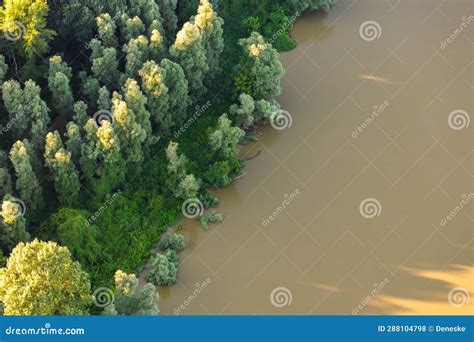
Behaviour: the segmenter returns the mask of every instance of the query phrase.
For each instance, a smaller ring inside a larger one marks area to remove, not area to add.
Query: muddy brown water
[[[420,0],[412,1],[339,0],[329,14],[313,13],[299,18],[292,33],[300,45],[294,50],[280,56],[287,72],[282,82],[283,92],[278,101],[292,117],[292,126],[280,131],[269,126],[262,129],[263,137],[258,142],[242,147],[241,154],[245,158],[261,151],[259,157],[246,161],[245,176],[228,188],[216,191],[221,203],[217,210],[224,215],[224,221],[205,230],[194,220],[182,220],[180,232],[188,239],[187,249],[182,252],[177,285],[158,289],[160,311],[166,315],[217,314],[465,314],[474,312],[473,234],[474,174],[473,135],[473,74],[474,8],[469,0],[443,1]]]

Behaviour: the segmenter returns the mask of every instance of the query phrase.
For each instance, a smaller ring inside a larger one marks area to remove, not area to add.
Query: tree
[[[81,151],[81,156],[79,161],[83,172],[87,180],[91,182],[93,177],[96,172],[97,168],[97,164],[98,152],[97,147],[98,141],[96,131],[95,122],[91,117],[84,126],[85,133],[84,134],[84,142],[80,145]]]
[[[137,76],[138,72],[143,65],[148,59],[150,49],[148,40],[145,36],[141,35],[136,38],[131,38],[127,44],[123,46],[123,51],[126,55],[126,63],[125,65],[126,75],[133,78]]]
[[[241,128],[245,129],[252,125],[254,120],[254,116],[255,104],[253,98],[249,95],[245,94],[241,94],[239,97],[240,104],[234,104],[230,107],[229,112],[231,115],[235,124]]]
[[[5,56],[4,58],[3,54],[0,54],[0,83],[1,85],[4,81],[4,79],[8,72],[8,66],[5,61]]]
[[[178,19],[176,13],[178,0],[157,0],[163,20],[165,32],[167,37],[171,40],[173,40],[175,36],[176,32]]]
[[[11,177],[8,166],[8,158],[5,152],[1,150],[0,151],[0,198],[2,198],[7,194],[13,193],[12,182]]]
[[[111,97],[110,92],[105,85],[99,89],[98,93],[97,108],[100,110],[110,111],[112,107]]]
[[[184,250],[186,243],[185,238],[183,235],[175,233],[169,233],[171,234],[167,234],[160,239],[159,247],[162,249],[171,249],[176,251],[177,252]]]
[[[155,20],[150,27],[148,31],[149,31],[150,43],[149,48],[150,46],[149,52],[150,58],[155,61],[159,61],[165,56],[166,52],[166,40],[160,23]]]
[[[275,115],[279,114],[280,107],[278,103],[274,100],[268,101],[263,99],[256,102],[255,103],[255,116],[256,120],[260,120],[264,119],[269,120],[273,120]]]
[[[50,63],[48,79],[48,86],[53,96],[52,100],[54,108],[60,113],[64,115],[70,112],[72,109],[74,101],[72,89],[70,85],[70,80],[72,76],[71,69],[62,60],[60,56],[55,56],[50,58]]]
[[[35,149],[40,149],[50,121],[49,114],[49,109],[44,101],[40,98],[41,89],[34,81],[30,80],[26,81],[23,91],[17,81],[12,80],[4,83],[2,93],[5,106],[9,114],[10,121],[13,125],[17,138],[24,137],[28,132],[31,136],[32,143]]]
[[[74,111],[73,118],[74,122],[81,128],[85,128],[84,127],[89,119],[89,116],[87,112],[87,104],[82,101],[78,101],[74,104],[73,113]]]
[[[87,307],[91,304],[90,285],[87,273],[82,270],[80,264],[72,260],[70,252],[66,247],[62,247],[53,242],[43,242],[36,239],[30,243],[19,243],[13,250],[7,262],[6,268],[0,268],[0,300],[4,306],[4,315],[82,315],[87,314]]]
[[[153,130],[156,137],[160,131],[160,133],[169,133],[168,131],[172,124],[169,110],[169,99],[168,88],[165,84],[165,72],[153,61],[147,61],[139,72],[142,82],[142,88],[148,98],[147,106],[150,113],[152,114]]]
[[[128,107],[135,115],[136,121],[142,128],[145,132],[146,138],[149,143],[153,142],[151,122],[150,118],[151,116],[150,112],[146,109],[147,101],[147,97],[142,93],[141,89],[136,80],[132,79],[128,79],[125,84],[123,88],[124,99]]]
[[[81,153],[81,145],[82,141],[81,132],[79,126],[74,122],[69,122],[66,126],[66,131],[65,135],[67,139],[66,142],[66,150],[71,156],[72,161],[77,165],[78,165]]]
[[[112,105],[112,113],[115,120],[118,137],[121,143],[121,149],[125,157],[126,162],[131,163],[142,162],[143,160],[142,144],[146,139],[146,132],[137,121],[134,112],[128,108],[127,103],[123,101],[122,96],[115,92],[113,95]]]
[[[117,50],[112,47],[104,47],[100,41],[94,38],[91,41],[90,45],[92,49],[91,60],[92,65],[91,69],[96,79],[109,87],[113,87],[118,81],[120,76],[119,67],[119,63],[117,57]]]
[[[19,205],[12,196],[7,194],[3,199],[3,202],[1,208],[0,215],[2,219],[0,223],[1,241],[3,246],[10,250],[19,242],[25,242],[29,240],[30,236],[26,228],[26,221]]]
[[[96,19],[98,30],[99,37],[102,42],[103,46],[107,48],[118,48],[118,43],[116,35],[116,26],[115,22],[108,13],[101,13]]]
[[[28,208],[34,211],[40,208],[42,203],[42,190],[36,175],[33,170],[31,163],[31,156],[32,151],[28,148],[28,141],[25,140],[21,141],[17,141],[13,146],[10,152],[10,159],[15,170],[16,176],[16,189],[21,199],[27,204]]]
[[[223,114],[218,120],[218,124],[217,127],[213,133],[209,135],[209,139],[210,147],[216,154],[216,158],[220,160],[227,160],[236,157],[237,153],[236,148],[237,144],[240,140],[245,134],[241,129],[237,127],[233,127],[230,120],[228,119],[227,114]]]
[[[131,18],[125,13],[123,13],[120,18],[121,20],[121,29],[122,37],[123,41],[127,42],[131,39],[137,37],[145,32],[145,26],[142,21],[138,16]]]
[[[55,185],[55,189],[58,196],[59,200],[62,205],[71,206],[77,204],[80,187],[78,173],[71,159],[71,154],[65,151],[59,134],[56,130],[54,133],[48,133],[46,137],[45,153],[44,154],[46,165],[51,171],[53,174]]]
[[[156,285],[163,286],[169,286],[173,285],[176,281],[179,261],[179,257],[175,250],[168,249],[163,253],[156,253],[152,258],[152,262],[150,271],[147,277],[148,281],[149,281]]]
[[[200,181],[196,179],[194,175],[188,174],[186,169],[188,162],[187,158],[183,155],[178,155],[177,151],[178,147],[178,144],[174,142],[170,142],[166,150],[166,154],[168,161],[168,171],[169,175],[168,182],[168,186],[172,191],[175,197],[183,199],[196,198],[200,187]]]
[[[243,47],[245,52],[245,58],[241,63],[242,73],[240,75],[253,80],[253,93],[251,95],[255,98],[260,99],[269,96],[278,96],[281,92],[280,80],[284,73],[284,69],[279,59],[279,53],[268,43],[266,43],[263,37],[259,33],[253,32],[249,38],[244,38],[239,40],[239,45]]]
[[[175,43],[171,46],[170,53],[182,67],[189,83],[191,98],[196,99],[207,91],[203,83],[205,77],[209,70],[209,66],[201,32],[197,26],[193,23],[187,22],[177,34]]]
[[[160,63],[160,67],[166,76],[165,79],[165,83],[168,90],[169,97],[168,104],[168,112],[172,114],[172,124],[175,126],[179,126],[184,122],[188,115],[187,111],[191,101],[189,97],[188,82],[182,68],[179,64],[175,63],[168,59],[163,59]]]
[[[210,74],[210,79],[214,78],[219,69],[219,60],[224,48],[223,28],[224,20],[218,16],[209,0],[200,0],[200,4],[197,11],[197,14],[194,20],[195,23],[200,30],[203,37],[203,43],[207,61],[208,61]]]
[[[54,31],[46,28],[47,24],[46,19],[49,8],[46,0],[25,0],[21,1],[13,0],[5,0],[0,8],[0,31],[5,32],[5,35],[11,40],[21,42],[21,50],[30,60],[37,54],[41,55],[48,51],[48,44],[51,39],[55,35]]]
[[[134,274],[128,274],[120,270],[117,270],[114,277],[116,290],[113,303],[104,309],[104,315],[157,315],[159,311],[156,303],[159,299],[159,295],[153,284],[147,283],[139,292],[138,289],[139,282]]]
[[[51,236],[60,244],[67,247],[75,260],[79,261],[81,265],[93,266],[101,252],[101,248],[99,242],[100,232],[98,227],[89,223],[88,219],[91,215],[88,211],[68,208],[62,208],[57,212],[44,224],[50,231]]]

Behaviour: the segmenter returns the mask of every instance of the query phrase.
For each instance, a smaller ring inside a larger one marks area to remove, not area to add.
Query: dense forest
[[[279,120],[280,108],[274,97],[281,93],[280,80],[284,73],[278,53],[296,46],[289,33],[294,21],[304,11],[329,8],[335,0],[184,0],[0,0],[0,200],[0,295],[1,311],[6,315],[82,315],[86,314],[143,315],[158,313],[156,286],[171,285],[176,281],[180,252],[185,246],[184,236],[174,233],[163,234],[183,216],[199,219],[205,226],[222,218],[214,209],[218,201],[207,190],[228,186],[244,166],[237,153],[237,144],[254,139],[252,133],[257,125]],[[147,285],[139,288],[136,273],[150,257],[152,248],[158,245],[160,252],[152,254],[152,266]],[[114,304],[100,305],[109,294],[114,296]],[[96,290],[109,288],[111,293]]]

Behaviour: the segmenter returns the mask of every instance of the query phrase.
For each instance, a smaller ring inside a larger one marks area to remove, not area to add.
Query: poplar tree
[[[71,206],[77,203],[80,189],[80,185],[77,171],[71,159],[71,154],[65,151],[59,134],[56,130],[54,133],[48,133],[46,137],[45,153],[44,154],[46,164],[52,172],[54,177],[55,189],[61,204],[67,206]]]
[[[170,50],[171,54],[182,67],[189,83],[190,92],[191,98],[196,99],[207,91],[206,90],[203,81],[209,70],[209,66],[201,32],[197,26],[193,23],[187,22],[177,34],[176,40]]]
[[[178,144],[174,142],[170,142],[166,150],[166,154],[168,161],[168,169],[169,177],[168,186],[172,191],[175,197],[183,199],[196,198],[200,187],[200,182],[191,174],[187,174],[187,169],[188,159],[183,155],[178,155],[177,148],[178,150]]]
[[[163,18],[163,24],[167,37],[172,41],[174,38],[176,33],[178,20],[176,12],[177,10],[177,0],[157,0],[160,10],[160,12]]]
[[[46,0],[25,0],[21,1],[13,0],[5,0],[0,5],[0,30],[16,44],[21,45],[20,51],[24,53],[30,60],[37,54],[41,55],[49,49],[48,43],[56,33],[47,28],[47,17],[49,8]]]
[[[104,47],[100,41],[96,39],[92,39],[90,44],[92,51],[90,59],[92,64],[91,69],[93,73],[97,80],[108,86],[113,87],[118,81],[120,75],[119,68],[119,63],[117,57],[117,50],[112,47]]]
[[[63,115],[70,113],[72,109],[74,101],[72,90],[70,84],[70,78],[62,72],[56,72],[58,73],[48,75],[48,85],[50,90],[52,94],[52,101],[53,105],[57,112]]]
[[[48,128],[50,121],[49,114],[49,109],[44,101],[40,98],[41,89],[33,80],[26,81],[23,93],[24,97],[25,108],[27,108],[26,113],[29,117],[31,121],[31,141],[35,149],[42,149],[43,145],[43,140]]]
[[[216,157],[220,160],[228,160],[237,157],[237,152],[236,147],[241,138],[245,135],[244,131],[237,127],[232,126],[231,121],[228,119],[227,114],[223,114],[220,118],[219,116],[217,127],[214,132],[209,135],[209,142],[211,150],[216,153]]]
[[[241,94],[239,97],[240,104],[234,104],[230,107],[229,112],[232,115],[234,123],[238,126],[245,129],[249,127],[253,123],[254,119],[254,115],[255,105],[253,98],[249,95],[245,94]]]
[[[66,126],[66,131],[65,135],[66,139],[66,149],[71,156],[72,161],[78,166],[81,153],[81,143],[82,145],[81,131],[78,125],[74,122],[69,122]]]
[[[151,116],[150,112],[146,109],[147,101],[147,97],[143,93],[137,81],[129,78],[124,85],[123,90],[124,99],[128,107],[134,113],[137,122],[145,132],[146,138],[149,143],[152,143],[154,140],[152,136]]]
[[[29,129],[29,118],[26,112],[28,105],[24,101],[23,91],[20,84],[14,80],[10,80],[3,83],[2,88],[2,93],[3,103],[9,115],[9,121],[12,125],[16,137],[20,137],[24,136]]]
[[[271,44],[265,42],[264,38],[259,33],[253,32],[249,38],[244,38],[239,40],[239,45],[244,48],[246,59],[242,66],[243,72],[247,74],[249,78],[253,80],[253,86],[254,97],[259,99],[270,96],[278,96],[281,92],[280,80],[284,73],[283,67],[279,59],[279,52],[271,46]]]
[[[112,105],[110,92],[105,85],[99,89],[98,93],[97,108],[100,110],[105,110],[110,111]]]
[[[139,290],[139,282],[134,274],[128,274],[120,270],[116,271],[114,278],[116,290],[113,303],[105,308],[103,314],[108,315],[157,315],[159,311],[156,303],[159,299],[159,295],[153,284],[148,283]]]
[[[137,16],[130,18],[127,14],[123,13],[121,17],[121,28],[122,38],[125,43],[131,40],[129,39],[135,38],[141,35],[145,32],[145,26],[141,19]]]
[[[5,152],[1,150],[0,151],[0,198],[2,198],[7,194],[13,193],[12,182],[11,177],[8,166],[8,158]]]
[[[1,85],[4,81],[4,79],[8,72],[8,66],[5,61],[5,56],[4,58],[3,54],[0,54],[0,83]]]
[[[150,58],[157,62],[163,59],[166,53],[166,40],[161,25],[158,21],[154,21],[149,29],[149,42],[150,40],[149,49],[149,54]]]
[[[1,218],[0,223],[0,229],[1,241],[8,250],[10,250],[20,242],[25,242],[30,239],[30,235],[27,230],[26,225],[26,221],[21,211],[18,207],[18,203],[14,202],[14,198],[8,194],[3,199],[0,214]]]
[[[209,65],[210,78],[213,79],[219,70],[219,60],[224,48],[223,27],[224,22],[222,18],[220,18],[214,10],[212,4],[207,0],[201,0],[194,21],[201,32],[206,58]]]
[[[27,204],[28,208],[34,211],[40,208],[42,203],[42,190],[32,167],[31,160],[31,155],[32,151],[27,149],[28,145],[28,141],[25,140],[21,141],[17,141],[12,147],[10,154],[10,159],[15,170],[16,176],[16,190],[23,201]]]
[[[128,108],[127,103],[123,101],[122,96],[115,92],[113,95],[112,106],[112,113],[115,120],[117,133],[121,144],[120,148],[125,157],[126,162],[134,163],[143,161],[142,143],[146,140],[146,132],[137,121],[134,112]]]
[[[147,106],[149,111],[152,115],[153,131],[156,137],[160,133],[169,134],[169,128],[172,124],[171,114],[169,111],[169,100],[168,88],[165,84],[165,72],[153,61],[147,61],[139,72],[142,82],[142,86],[143,90],[147,96],[148,100]]]
[[[176,127],[184,122],[188,115],[187,109],[191,103],[189,96],[188,82],[182,68],[179,64],[175,63],[168,59],[163,59],[160,63],[160,67],[166,75],[165,82],[168,89],[169,98],[168,105],[168,111],[173,114],[172,121]]]
[[[93,119],[91,117],[84,126],[84,140],[80,146],[81,150],[80,162],[81,168],[87,180],[90,182],[96,172],[97,168],[97,160],[98,156],[97,145],[98,143],[95,124]]]
[[[123,51],[126,55],[126,59],[125,70],[127,76],[132,78],[136,77],[138,72],[145,62],[148,60],[150,48],[148,39],[145,36],[141,35],[136,38],[131,38],[127,44],[123,46]]]
[[[101,13],[96,19],[98,30],[99,37],[102,42],[103,46],[107,48],[118,48],[118,43],[116,33],[116,23],[111,17],[109,13]]]
[[[7,262],[6,268],[0,268],[0,300],[4,306],[4,315],[88,315],[88,308],[92,303],[92,298],[90,294],[90,284],[88,276],[82,269],[80,264],[72,260],[68,249],[58,245],[54,242],[46,242],[35,240],[29,243],[19,243],[13,250]]]
[[[89,116],[87,112],[87,105],[85,102],[81,101],[77,101],[74,105],[73,110],[73,119],[76,124],[81,128],[83,128],[86,124],[89,118]]]

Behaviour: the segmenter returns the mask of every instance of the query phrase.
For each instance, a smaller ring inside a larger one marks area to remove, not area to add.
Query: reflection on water
[[[242,147],[241,157],[259,156],[246,161],[245,175],[229,187],[216,191],[224,221],[205,231],[196,220],[183,220],[181,232],[188,241],[187,248],[182,252],[177,284],[170,288],[159,288],[161,314],[172,314],[185,303],[189,302],[178,314],[327,314],[466,313],[473,310],[472,301],[461,306],[450,306],[448,295],[452,289],[463,288],[472,295],[473,230],[473,201],[451,214],[466,193],[471,193],[474,170],[474,156],[472,148],[473,125],[454,130],[448,123],[449,114],[457,109],[474,114],[472,98],[472,57],[473,25],[442,51],[438,49],[440,43],[472,9],[472,0],[445,1],[408,0],[398,2],[394,11],[385,1],[365,0],[339,0],[329,14],[313,13],[299,18],[292,34],[300,44],[295,50],[281,54],[281,60],[287,72],[282,81],[283,95],[277,100],[292,117],[292,127],[279,132],[268,126],[262,130],[263,137],[257,142]],[[369,20],[378,21],[382,32],[379,38],[369,42],[359,36],[360,25]],[[362,215],[360,207],[367,199],[378,205],[374,215]],[[273,305],[271,294],[283,288],[287,305]],[[205,282],[209,278],[209,285],[194,297],[195,284]],[[300,193],[283,209],[279,208],[296,188]],[[439,221],[448,215],[452,218],[443,228]],[[271,224],[261,223],[271,216]]]
[[[399,297],[388,294],[383,294],[377,297],[371,304],[375,307],[382,308],[387,314],[432,315],[470,315],[474,314],[474,271],[474,267],[459,265],[455,265],[446,270],[441,271],[406,269],[404,270],[412,276],[421,278],[426,282],[431,282],[436,283],[436,289],[421,288],[423,298],[412,288],[406,288],[404,294]]]

